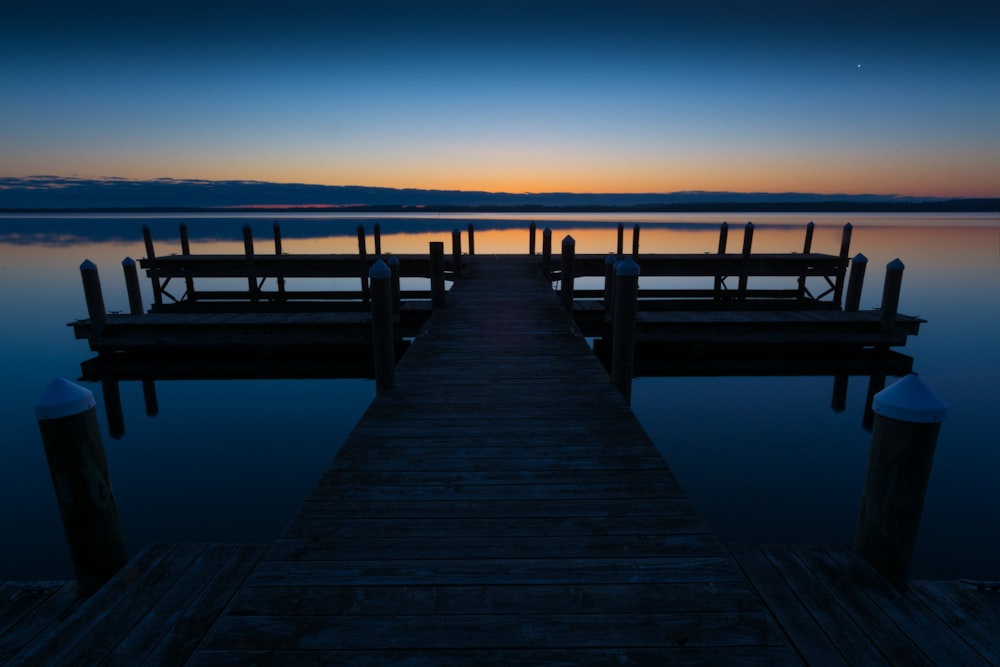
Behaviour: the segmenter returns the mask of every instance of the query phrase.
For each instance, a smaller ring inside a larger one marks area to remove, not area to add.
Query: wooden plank
[[[5,664],[20,651],[62,621],[80,605],[76,582],[6,582],[0,588],[0,664]]]
[[[836,642],[812,616],[804,603],[795,593],[758,545],[738,544],[728,544],[727,549],[736,559],[742,571],[753,588],[763,601],[800,656],[810,665],[821,666],[843,666],[851,664],[841,652]]]
[[[911,581],[909,594],[927,605],[944,626],[948,628],[966,644],[974,650],[989,664],[1000,664],[1000,596],[973,590],[958,582],[940,581]]]

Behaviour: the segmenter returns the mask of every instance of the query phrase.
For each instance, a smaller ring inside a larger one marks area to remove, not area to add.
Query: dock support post
[[[273,228],[275,255],[280,257],[283,254],[281,228],[278,222],[273,223]],[[283,302],[285,293],[285,277],[279,275],[277,278],[277,287],[280,298]]]
[[[242,229],[246,260],[248,286],[250,298],[253,303],[259,302],[260,298],[260,292],[256,277],[254,258],[254,249],[252,229],[249,223],[245,223]]]
[[[604,303],[606,317],[613,313],[613,301],[614,287],[616,258],[614,254],[609,254],[605,261]]]
[[[395,356],[393,327],[392,282],[391,270],[381,259],[377,259],[369,271],[372,315],[374,364],[374,371],[377,393],[383,393],[392,389],[394,376]]]
[[[81,275],[88,314],[91,324],[91,338],[96,338],[103,334],[107,325],[106,312],[97,266],[89,260],[85,260],[80,266]]]
[[[461,231],[455,228],[452,232],[452,260],[453,266],[452,271],[454,280],[461,277],[462,267]]]
[[[436,308],[445,306],[445,287],[443,254],[444,250],[444,242],[429,242],[430,252],[430,272],[432,299],[432,306]]]
[[[473,257],[475,254],[475,244],[474,225],[470,222],[467,229],[468,237],[468,253],[469,257]]]
[[[844,306],[844,311],[849,312],[858,312],[860,305],[860,301],[868,259],[860,253],[852,259]]]
[[[614,302],[614,312],[612,328],[612,351],[611,370],[612,380],[622,393],[626,400],[630,404],[632,379],[634,368],[634,351],[636,320],[636,304],[638,287],[639,267],[631,258],[626,258],[616,264],[615,271]]]
[[[135,315],[139,315],[143,314],[143,309],[139,279],[135,260],[127,256],[122,262],[123,271],[130,310],[130,314]]]
[[[841,306],[848,260],[853,227],[850,223],[846,223],[843,229],[840,252],[839,253],[839,267],[837,276],[835,281],[833,299],[837,307]]]
[[[536,231],[537,227],[535,222],[531,222],[529,228],[529,256],[534,256],[536,253]]]
[[[393,313],[399,312],[401,305],[400,265],[400,260],[395,256],[390,256],[386,262],[391,272],[392,288],[392,295]]]
[[[638,261],[639,247],[640,230],[640,226],[637,222],[633,227],[632,248],[632,254],[633,260]]]
[[[619,258],[623,258],[624,240],[624,228],[623,223],[618,223],[617,228],[617,233],[616,254]]]
[[[187,223],[181,223],[179,227],[180,240],[181,244],[181,254],[184,256],[190,256],[190,244]],[[193,277],[187,276],[185,279],[185,284],[187,299],[191,301],[195,301],[194,292]]]
[[[365,231],[363,224],[359,224],[356,229],[357,233],[360,276],[362,296],[362,301],[367,305],[370,301],[370,297],[368,281],[368,273],[369,269],[368,264]]]
[[[381,234],[380,223],[375,222],[373,226],[374,248],[374,253],[376,258],[381,258],[382,254],[381,239]]]
[[[151,279],[153,290],[153,299],[154,305],[162,305],[162,287],[156,266],[156,257],[150,229],[148,225],[143,225],[142,229],[148,264],[147,273]]]
[[[726,254],[728,234],[728,223],[724,221],[720,226],[720,230],[717,254],[720,256]],[[722,300],[723,294],[724,276],[720,275],[716,275],[714,279],[714,292],[716,301]]]
[[[811,221],[807,224],[803,249],[803,255],[807,255],[811,253],[815,224]],[[807,277],[803,275],[798,278],[799,293],[798,298],[800,299],[804,299],[807,291],[806,281]]]
[[[562,240],[561,269],[561,284],[560,295],[563,306],[571,315],[573,311],[574,289],[575,240],[569,234]]]
[[[894,329],[900,295],[902,276],[905,265],[897,258],[887,265],[881,305],[881,330],[883,334],[890,334]]]
[[[551,265],[551,260],[552,244],[551,240],[552,236],[552,232],[550,228],[546,227],[543,231],[542,238],[543,269],[547,280],[551,282],[552,278]]]
[[[83,597],[89,597],[126,564],[128,559],[118,511],[109,475],[106,457],[96,416],[96,403],[91,392],[62,378],[56,378],[33,404],[64,529],[69,546],[78,582],[78,592]]]
[[[856,551],[900,591],[905,591],[925,494],[941,423],[946,418],[948,409],[944,402],[912,373],[875,395],[873,407],[876,414],[855,542]]]
[[[748,283],[748,276],[749,262],[752,246],[754,227],[753,222],[748,222],[745,227],[742,250],[743,261],[742,272],[739,279],[738,288],[738,299],[741,301],[745,300]]]

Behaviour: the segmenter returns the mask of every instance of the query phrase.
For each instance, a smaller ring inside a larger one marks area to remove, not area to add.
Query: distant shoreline
[[[505,206],[497,205],[438,205],[416,206],[395,205],[319,206],[315,205],[262,207],[256,206],[183,207],[153,206],[139,207],[0,208],[0,214],[133,213],[289,213],[489,213],[706,213],[721,212],[797,213],[828,212],[875,213],[884,212],[913,213],[996,213],[1000,216],[1000,198],[984,198],[899,202],[820,201],[798,202],[717,202],[634,205],[568,205],[564,206],[536,205]]]

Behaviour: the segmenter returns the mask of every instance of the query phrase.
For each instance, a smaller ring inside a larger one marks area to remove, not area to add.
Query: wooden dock
[[[900,595],[847,549],[723,546],[709,530],[531,259],[479,257],[435,311],[396,369],[395,387],[378,395],[286,530],[267,549],[243,545],[151,545],[90,599],[73,608],[65,585],[42,588],[0,608],[0,657],[14,664],[190,664],[194,665],[401,664],[461,665],[734,664],[996,664],[1000,607],[995,594],[966,591],[949,584],[921,584]],[[41,612],[61,608],[61,620]]]

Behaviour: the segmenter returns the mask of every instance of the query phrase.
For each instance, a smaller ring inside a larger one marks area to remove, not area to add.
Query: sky
[[[964,0],[944,2],[815,2],[707,0],[384,2],[256,2],[19,2],[0,18],[0,178],[45,175],[86,178],[249,180],[294,183],[506,192],[664,192],[687,191],[866,193],[945,197],[1000,197],[1000,3]]]

